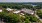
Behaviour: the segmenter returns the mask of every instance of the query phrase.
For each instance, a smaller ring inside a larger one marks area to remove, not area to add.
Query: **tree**
[[[31,16],[30,15],[30,20],[31,22],[35,22],[39,20],[35,17]]]
[[[37,10],[37,14],[41,19],[42,17],[42,10]]]
[[[25,19],[25,23],[30,23],[29,19]]]
[[[42,5],[40,4],[34,7],[37,9],[42,9]]]
[[[23,5],[23,7],[28,9],[32,9],[34,7],[31,5]]]
[[[2,6],[3,8],[7,8],[7,6],[5,5]]]

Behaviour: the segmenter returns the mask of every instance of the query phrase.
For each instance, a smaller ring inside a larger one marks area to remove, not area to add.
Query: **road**
[[[42,19],[36,14],[36,10],[35,13],[35,17],[37,17],[42,23]]]
[[[41,20],[40,18],[36,13],[35,16],[36,17],[42,22],[42,18]]]

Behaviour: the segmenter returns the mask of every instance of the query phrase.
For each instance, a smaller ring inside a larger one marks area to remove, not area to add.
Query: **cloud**
[[[0,0],[0,2],[42,2],[42,0]]]

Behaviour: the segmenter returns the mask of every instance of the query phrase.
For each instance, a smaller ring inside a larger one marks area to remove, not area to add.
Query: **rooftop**
[[[29,14],[34,14],[34,11],[29,9],[23,8],[25,9],[20,10],[23,11]]]

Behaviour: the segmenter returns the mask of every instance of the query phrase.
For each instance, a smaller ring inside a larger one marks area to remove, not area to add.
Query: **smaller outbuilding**
[[[0,12],[2,12],[2,9],[0,9]]]
[[[12,11],[14,9],[9,8],[5,9],[8,11]]]
[[[12,12],[15,13],[17,13],[15,14],[22,12],[19,10]]]
[[[0,10],[1,13],[3,11],[1,7]]]

